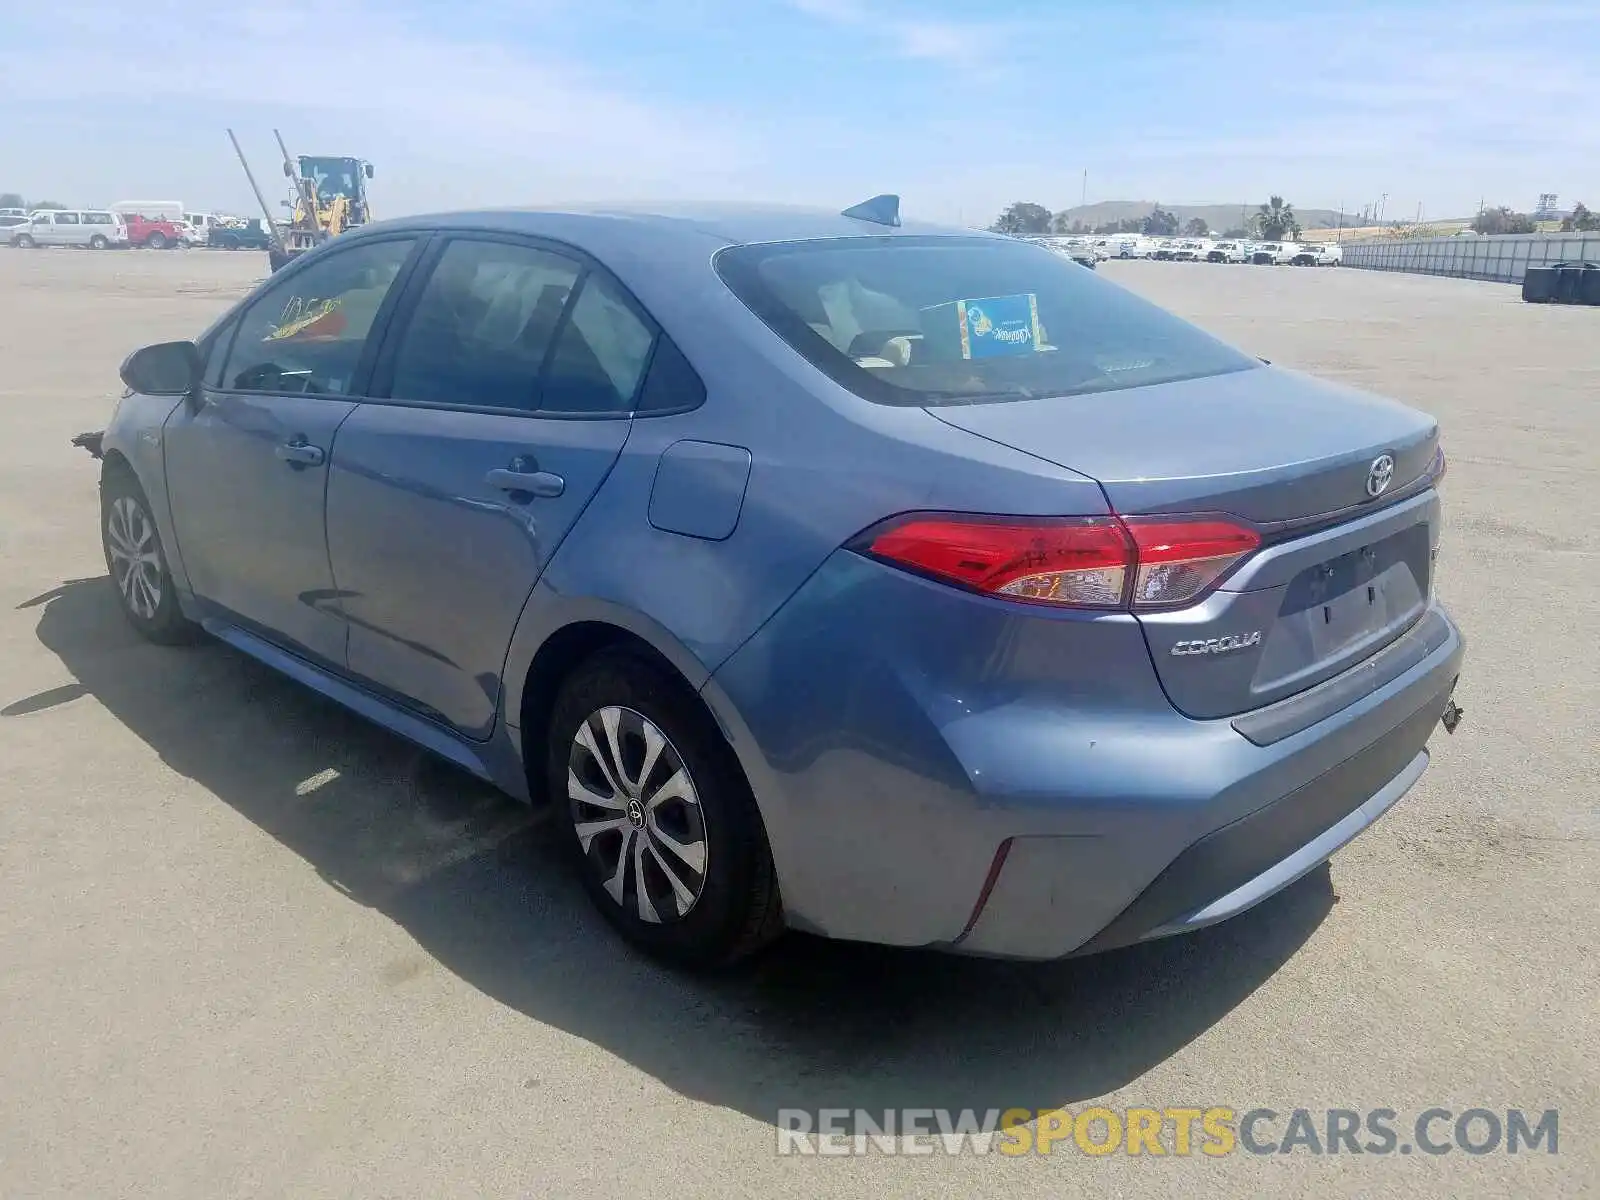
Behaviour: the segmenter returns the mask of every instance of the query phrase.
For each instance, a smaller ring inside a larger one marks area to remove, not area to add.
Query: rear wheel
[[[200,630],[183,615],[148,501],[130,469],[120,464],[107,468],[101,483],[101,525],[104,556],[124,616],[140,635],[158,644],[177,644],[193,640]]]
[[[109,240],[103,235],[97,234],[92,236],[89,242],[90,249],[101,250],[107,249],[109,245]]]
[[[548,788],[587,892],[609,922],[630,942],[654,956],[679,965],[704,967],[739,959],[774,938],[783,928],[776,877],[759,811],[731,751],[694,693],[661,667],[636,654],[607,650],[583,665],[563,685],[552,713],[547,742]]]

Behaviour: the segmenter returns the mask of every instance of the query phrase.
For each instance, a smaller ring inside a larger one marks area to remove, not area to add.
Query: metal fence
[[[1584,234],[1544,234],[1441,237],[1404,240],[1387,239],[1344,244],[1343,265],[1368,269],[1422,273],[1520,284],[1528,267],[1559,262],[1600,262],[1600,232]]]

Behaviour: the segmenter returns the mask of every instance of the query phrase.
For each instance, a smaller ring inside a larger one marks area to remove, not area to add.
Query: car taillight
[[[1261,537],[1253,530],[1230,522],[1213,520],[1177,521],[1129,517],[1124,520],[1133,540],[1137,558],[1131,598],[1132,607],[1163,607],[1192,600],[1210,587],[1219,577],[1259,546]]]
[[[1075,518],[1040,520],[1000,520],[954,515],[929,515],[905,519],[871,536],[866,547],[871,555],[931,576],[989,594],[1019,599],[1093,607],[1117,607],[1123,602],[1132,547],[1125,528],[1114,518]]]
[[[1436,447],[1435,454],[1430,462],[1427,472],[1428,477],[1435,486],[1443,479],[1447,470],[1447,460],[1444,448],[1442,444]]]
[[[1249,528],[1219,519],[1122,518],[1114,516],[1069,518],[999,518],[973,515],[922,514],[899,518],[867,532],[853,547],[881,560],[951,584],[998,597],[1065,606],[1108,609],[1168,607],[1194,600],[1261,543],[1257,533]]]

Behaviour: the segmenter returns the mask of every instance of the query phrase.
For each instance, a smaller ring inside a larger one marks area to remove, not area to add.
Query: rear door
[[[328,487],[328,537],[333,572],[349,627],[348,669],[365,683],[473,739],[489,737],[498,711],[503,663],[515,623],[535,582],[611,469],[627,437],[634,400],[652,350],[656,328],[609,275],[574,251],[530,241],[462,234],[440,239],[410,291],[381,354],[375,401],[362,404],[339,431]]]

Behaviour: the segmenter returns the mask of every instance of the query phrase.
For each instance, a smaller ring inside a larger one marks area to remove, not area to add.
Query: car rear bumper
[[[1215,720],[1185,719],[1166,701],[1129,618],[1041,615],[962,594],[841,554],[711,679],[706,691],[753,785],[767,827],[790,925],[829,936],[1011,958],[1046,959],[1100,950],[1209,925],[1257,904],[1316,866],[1392,807],[1424,771],[1426,744],[1459,676],[1464,647],[1460,634],[1439,607],[1381,654],[1320,686],[1329,691],[1290,710]],[[1364,691],[1347,682],[1363,670],[1376,685]]]

